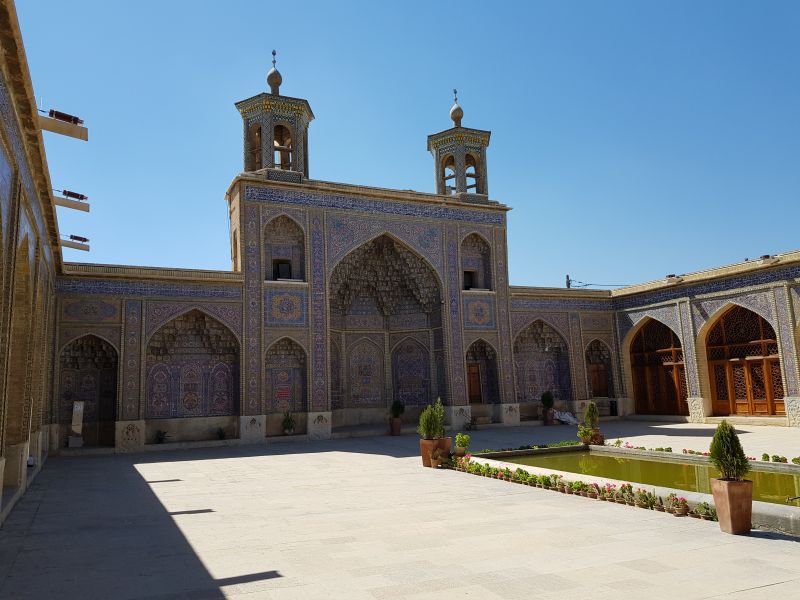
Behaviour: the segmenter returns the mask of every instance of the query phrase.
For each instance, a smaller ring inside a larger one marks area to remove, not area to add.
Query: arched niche
[[[307,356],[305,350],[296,342],[288,338],[282,338],[271,345],[267,351],[265,359],[267,413],[283,413],[287,410],[291,413],[308,413],[307,388]]]
[[[293,135],[291,126],[284,123],[279,123],[274,126],[273,131],[273,159],[274,167],[278,169],[289,170],[294,170],[294,166]]]
[[[476,233],[472,233],[464,238],[461,245],[462,286],[464,290],[479,289],[492,290],[492,273],[491,248],[488,242],[480,235]]]
[[[264,229],[264,257],[265,279],[269,281],[288,280],[296,280],[305,281],[305,236],[301,227],[292,219],[285,215],[280,215],[269,222]]]
[[[426,404],[438,395],[445,396],[443,381],[437,379],[444,351],[441,284],[433,267],[422,257],[390,234],[381,234],[350,252],[334,268],[330,276],[329,301],[332,345],[330,357],[332,405],[343,410],[341,419],[334,418],[334,426],[345,423],[384,422],[388,405],[400,394],[413,406]],[[400,346],[408,353],[404,353],[395,346],[405,338],[412,338],[417,345]],[[423,356],[429,357],[423,366]]]
[[[587,347],[585,353],[586,366],[588,381],[589,396],[593,398],[615,398],[615,391],[613,381],[613,369],[612,354],[610,348],[602,341],[595,339]]]
[[[247,129],[246,171],[253,171],[261,169],[264,165],[262,163],[262,150],[263,146],[262,137],[262,125],[259,123],[254,123]]]
[[[716,317],[711,319],[699,334],[698,349],[704,354],[706,370],[701,371],[701,389],[706,390],[711,400],[712,413],[719,416],[740,415],[768,416],[785,414],[783,380],[776,333],[773,327],[764,317],[740,305],[732,305],[722,309]]]
[[[239,411],[239,345],[233,333],[223,324],[199,309],[193,309],[173,319],[162,326],[153,334],[147,345],[146,356],[145,416],[149,419],[160,419],[190,417],[216,417],[237,415]]]
[[[544,392],[550,391],[557,401],[572,400],[572,391],[569,356],[569,346],[561,334],[544,321],[537,319],[520,332],[514,342],[513,353],[517,384],[517,398],[520,403],[538,402]]]
[[[472,343],[466,352],[467,396],[470,404],[496,404],[500,402],[499,385],[497,365],[497,353],[491,345],[482,338]]]
[[[83,443],[87,446],[114,446],[117,403],[118,353],[116,349],[110,342],[92,334],[87,334],[70,342],[63,347],[59,355],[58,404],[58,421],[62,426],[62,433],[67,436],[72,421],[74,401],[83,401]]]
[[[646,316],[635,330],[631,331],[625,345],[627,357],[626,364],[629,368],[631,389],[637,414],[679,415],[688,415],[687,389],[683,350],[678,335],[664,323]]]

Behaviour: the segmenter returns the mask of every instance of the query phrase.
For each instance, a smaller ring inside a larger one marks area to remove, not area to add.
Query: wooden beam
[[[42,115],[38,115],[40,129],[86,141],[88,141],[88,129],[82,126],[69,123]]]
[[[71,240],[60,239],[60,244],[62,248],[70,248],[89,252],[90,248],[88,244],[76,242]]]
[[[90,206],[88,202],[83,201],[78,201],[56,196],[54,199],[54,203],[58,206],[69,208],[86,212],[90,212]]]

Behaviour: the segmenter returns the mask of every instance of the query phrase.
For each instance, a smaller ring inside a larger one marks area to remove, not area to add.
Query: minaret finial
[[[267,82],[270,87],[270,93],[275,95],[279,95],[279,88],[282,82],[282,77],[276,67],[276,50],[272,49],[272,60],[273,68],[268,72]]]
[[[463,117],[463,109],[459,106],[457,96],[457,89],[453,88],[454,99],[454,103],[450,111],[450,116],[454,123],[455,127],[461,127],[461,121]]]

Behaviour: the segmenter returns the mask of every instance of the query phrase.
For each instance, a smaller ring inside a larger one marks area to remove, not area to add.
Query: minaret
[[[307,100],[279,95],[282,77],[276,66],[276,51],[272,50],[272,67],[267,76],[267,82],[270,89],[269,93],[264,92],[235,104],[243,119],[244,135],[244,170],[248,172],[258,172],[272,180],[300,182],[304,176],[308,178],[308,126],[314,116]]]
[[[436,190],[438,194],[453,195],[470,194],[464,199],[473,202],[488,199],[488,185],[486,162],[486,153],[491,133],[487,131],[461,127],[464,112],[458,103],[457,92],[454,88],[454,103],[449,113],[454,126],[447,130],[428,136],[427,148],[433,155],[435,162]],[[487,198],[475,198],[471,195],[479,195]]]

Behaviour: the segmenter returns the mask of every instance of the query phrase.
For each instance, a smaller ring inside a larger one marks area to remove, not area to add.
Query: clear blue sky
[[[59,209],[61,231],[91,237],[91,253],[65,250],[65,260],[214,269],[230,269],[225,189],[242,167],[241,122],[233,103],[265,90],[271,50],[277,48],[284,94],[308,99],[316,116],[310,131],[311,178],[433,192],[433,163],[425,148],[427,135],[450,127],[451,88],[458,87],[466,126],[492,130],[488,174],[491,196],[513,207],[508,224],[511,284],[562,286],[565,272],[584,282],[630,284],[800,247],[800,2],[747,2],[475,2],[128,2],[19,0],[18,9],[35,90],[45,105],[84,117],[91,133],[89,144],[45,133],[53,184],[90,195],[91,214]]]

